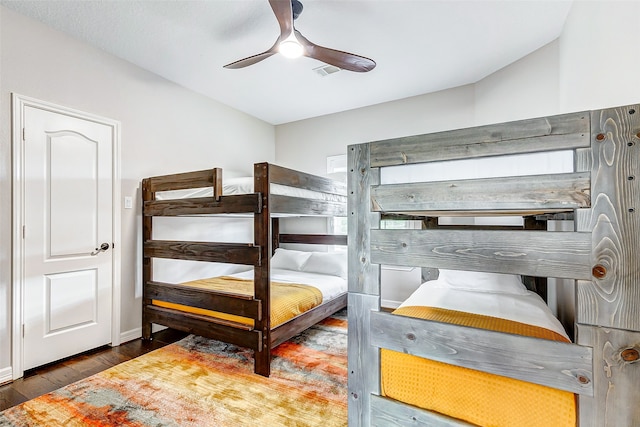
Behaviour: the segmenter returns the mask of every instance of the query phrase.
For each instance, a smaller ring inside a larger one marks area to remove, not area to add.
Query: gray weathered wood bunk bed
[[[640,261],[640,104],[352,145],[348,148],[349,238],[353,243],[349,251],[349,426],[427,425],[432,426],[476,425],[459,414],[450,414],[396,400],[385,395],[381,371],[385,352],[389,350],[431,361],[510,378],[575,396],[574,426],[640,426]],[[575,280],[575,337],[572,342],[561,342],[392,314],[380,310],[380,264],[460,270]],[[407,168],[423,163],[551,151],[570,150],[573,154],[573,172],[559,174],[387,184],[380,181],[386,167]],[[381,217],[410,215],[416,218],[467,215],[478,217],[489,214],[523,215],[538,221],[573,219],[572,231],[523,230],[458,228],[425,228],[418,230],[380,230]],[[518,398],[513,394],[500,403],[515,406]],[[524,402],[525,411],[536,404]],[[534,418],[529,425],[541,425]],[[471,387],[467,382],[456,389]]]
[[[279,243],[295,243],[333,245],[346,245],[346,236],[311,234],[279,234],[279,215],[296,216],[346,216],[346,184],[267,163],[256,163],[254,167],[253,192],[223,196],[222,170],[218,168],[207,170],[147,178],[142,181],[143,211],[143,339],[150,339],[153,323],[215,339],[252,349],[255,355],[255,372],[265,376],[270,374],[271,349],[346,306],[346,291],[275,327],[271,326],[271,281],[270,260]],[[195,287],[188,284],[163,283],[153,280],[153,258],[162,258],[247,265],[254,268],[250,295]],[[154,240],[153,217],[220,215],[252,215],[254,242],[243,244],[234,243]],[[212,188],[212,196],[169,199],[159,199],[158,194],[167,191],[208,188]],[[279,194],[272,189],[277,187],[296,190],[292,195],[286,192]],[[224,314],[219,318],[204,314],[199,309]],[[251,322],[237,322],[228,316],[238,316]],[[309,191],[323,197],[309,198]],[[193,312],[179,308],[183,306],[194,308]]]

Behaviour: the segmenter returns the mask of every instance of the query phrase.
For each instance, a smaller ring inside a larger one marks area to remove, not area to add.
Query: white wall
[[[559,85],[559,42],[556,40],[514,63],[492,74],[475,84],[475,124],[479,125],[525,119],[555,114],[559,113],[558,103]]]
[[[122,196],[138,196],[139,180],[148,176],[203,169],[217,166],[251,175],[253,162],[275,160],[275,130],[271,125],[178,86],[150,73],[5,8],[0,7],[0,207],[0,378],[6,373],[11,361],[11,178],[11,112],[10,96],[13,92],[118,120],[122,130],[121,140]],[[139,232],[140,203],[133,209],[122,209],[122,237],[120,242],[122,250],[122,305],[121,332],[126,333],[140,328],[141,318],[140,291],[134,288],[139,279],[136,264],[139,254],[136,244]]]
[[[326,175],[326,157],[332,155],[345,154],[347,145],[456,128],[467,126],[473,121],[474,109],[474,86],[465,86],[449,90],[368,107],[276,126],[276,161],[283,166],[294,167],[312,173]]]
[[[640,15],[640,2],[636,0],[620,1],[575,1],[560,40],[560,106],[563,111],[575,111],[604,108],[632,104],[640,102],[640,85],[638,81],[640,66],[638,23]]]

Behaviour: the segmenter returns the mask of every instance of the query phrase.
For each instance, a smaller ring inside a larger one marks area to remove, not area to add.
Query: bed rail
[[[188,189],[210,187],[214,187],[214,198],[217,200],[222,193],[222,168],[214,168],[205,170],[153,177],[145,179],[147,190],[153,193],[163,191],[168,191]]]
[[[531,119],[514,122],[489,125],[379,141],[370,143],[370,167],[378,167],[474,158],[510,154],[518,154],[569,149],[589,148],[591,139],[590,130],[590,112],[580,112],[556,116]]]
[[[575,113],[352,145],[348,148],[349,168],[349,307],[349,426],[406,425],[464,426],[465,422],[411,407],[380,395],[380,363],[379,348],[387,348],[540,384],[577,393],[579,426],[607,426],[634,425],[640,418],[638,385],[640,381],[640,266],[638,262],[640,222],[638,202],[640,195],[640,104],[615,108]],[[573,345],[547,341],[380,313],[380,264],[457,269],[572,279],[576,280],[576,337]],[[381,170],[433,162],[562,150],[574,152],[574,170],[570,173],[381,185]],[[381,217],[462,216],[533,215],[541,219],[573,220],[573,231],[453,228],[413,230],[384,230],[380,228]]]

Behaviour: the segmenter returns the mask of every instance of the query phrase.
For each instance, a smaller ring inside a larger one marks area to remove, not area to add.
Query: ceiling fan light
[[[279,44],[279,52],[284,56],[288,58],[297,58],[303,55],[304,50],[301,44],[294,38],[290,38],[283,41]]]

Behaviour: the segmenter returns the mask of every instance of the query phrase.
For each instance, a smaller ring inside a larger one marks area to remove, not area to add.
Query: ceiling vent
[[[322,77],[324,77],[328,75],[333,74],[341,70],[340,68],[332,65],[326,65],[312,69],[315,72]]]

